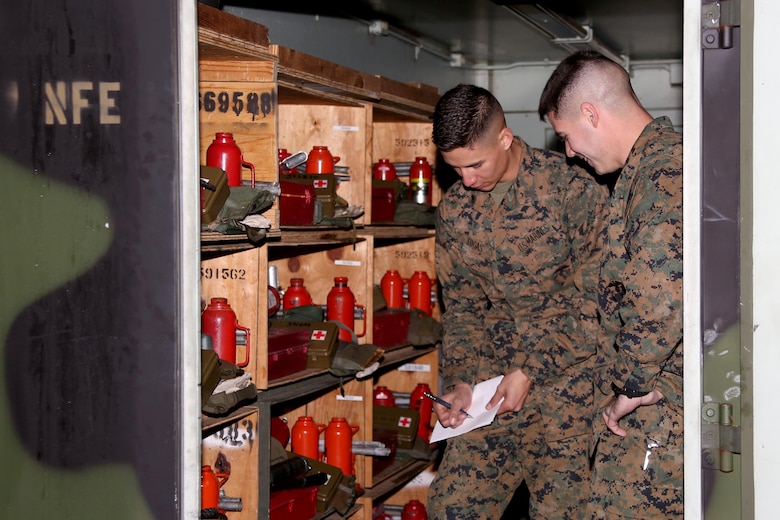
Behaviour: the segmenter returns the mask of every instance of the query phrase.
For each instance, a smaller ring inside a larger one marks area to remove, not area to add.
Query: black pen
[[[423,395],[429,399],[447,408],[447,409],[451,409],[451,404],[436,396],[427,392],[423,392]],[[467,418],[473,418],[469,413],[462,409],[460,411],[461,414],[465,414]]]

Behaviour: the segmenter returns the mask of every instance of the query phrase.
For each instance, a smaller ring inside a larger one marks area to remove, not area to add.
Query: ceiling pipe
[[[521,21],[545,36],[553,43],[571,52],[577,51],[580,45],[598,52],[628,69],[629,65],[629,57],[611,49],[596,38],[590,25],[578,25],[567,18],[539,4],[524,4],[508,5],[504,4],[503,7],[514,15]]]
[[[415,48],[415,59],[417,59],[421,50],[452,64],[454,60],[453,54],[445,45],[425,39],[419,37],[401,29],[390,25],[387,21],[381,20],[367,20],[355,17],[351,17],[356,21],[368,26],[368,33],[373,36],[388,36],[393,37]]]

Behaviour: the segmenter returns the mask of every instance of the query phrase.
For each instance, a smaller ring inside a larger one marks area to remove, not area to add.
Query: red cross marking
[[[312,185],[316,188],[327,188],[328,182],[327,180],[314,180]]]
[[[398,427],[409,428],[410,426],[412,421],[410,417],[400,417],[398,423]]]
[[[323,340],[327,337],[327,332],[323,330],[316,330],[312,332],[311,339],[314,340],[318,341]]]

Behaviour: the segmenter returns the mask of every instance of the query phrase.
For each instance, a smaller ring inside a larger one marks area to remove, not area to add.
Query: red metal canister
[[[355,327],[355,296],[347,285],[348,281],[348,277],[334,277],[334,286],[330,291],[327,297],[327,321],[339,321],[354,331]],[[351,334],[347,330],[339,329],[339,339],[343,341],[352,341]]]
[[[285,292],[283,299],[283,307],[285,311],[293,308],[312,304],[312,297],[304,285],[304,280],[301,278],[291,278],[290,282],[290,286]]]
[[[432,193],[431,189],[432,175],[432,168],[425,157],[416,157],[414,162],[410,168],[410,199],[419,204],[423,204],[432,205]]]
[[[383,295],[385,299],[388,308],[403,308],[403,285],[404,283],[402,278],[397,270],[388,270],[382,278],[380,283]]]
[[[306,163],[306,174],[334,174],[334,166],[341,158],[332,155],[327,146],[314,146],[308,155]]]
[[[251,342],[249,329],[239,324],[235,313],[228,303],[227,298],[217,297],[211,299],[209,304],[202,314],[201,325],[202,333],[211,336],[214,350],[222,360],[244,367],[249,364]],[[236,356],[236,329],[246,332],[246,354],[244,362],[237,363]]]
[[[320,460],[319,445],[319,435],[325,429],[325,425],[315,423],[313,418],[309,416],[303,416],[298,418],[291,432],[291,446],[294,453],[316,460]]]
[[[277,159],[279,164],[278,169],[279,175],[291,174],[296,173],[286,168],[281,164],[284,159],[291,156],[291,155],[285,148],[281,148],[277,150],[278,152]]]
[[[325,430],[325,452],[327,464],[341,468],[344,475],[354,475],[352,444],[352,436],[359,430],[359,426],[348,424],[346,418],[338,417],[333,417]]]
[[[240,149],[233,138],[233,133],[219,132],[215,134],[215,138],[207,150],[206,159],[206,165],[216,167],[221,169],[226,172],[228,186],[233,187],[241,186],[241,168],[243,165],[251,169],[251,184],[253,188],[255,184],[255,174],[254,165],[244,160]]]
[[[397,173],[394,165],[387,158],[383,158],[378,160],[378,162],[374,164],[373,171],[373,178],[379,180],[388,181],[397,179]]]
[[[395,398],[393,392],[385,386],[378,386],[374,389],[373,396],[373,404],[379,406],[395,406]]]
[[[219,492],[221,487],[228,479],[228,475],[224,473],[215,473],[212,469],[210,465],[203,465],[201,479],[201,509],[218,509],[219,503]]]
[[[427,520],[427,512],[423,504],[419,500],[413,499],[406,503],[402,510],[401,520]]]
[[[433,402],[422,394],[425,392],[432,393],[428,383],[418,383],[410,397],[410,408],[418,411],[420,418],[418,427],[417,436],[427,441],[430,437],[432,430],[430,424],[432,413],[432,408]]]
[[[430,279],[425,271],[415,271],[408,283],[408,287],[409,305],[410,309],[418,309],[430,316],[432,312],[431,299],[431,288],[432,284]]]

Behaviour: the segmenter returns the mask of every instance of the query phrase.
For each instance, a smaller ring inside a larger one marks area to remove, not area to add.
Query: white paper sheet
[[[492,379],[476,384],[473,390],[472,401],[471,405],[467,411],[473,418],[466,418],[460,426],[456,427],[443,427],[438,420],[436,423],[429,442],[432,443],[460,435],[481,427],[492,423],[500,406],[500,403],[489,410],[485,408],[494,395],[499,384],[504,376],[499,376]]]

